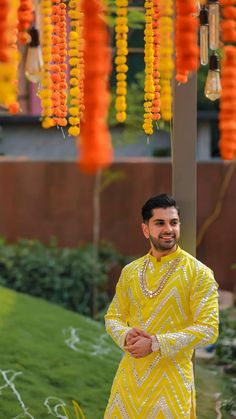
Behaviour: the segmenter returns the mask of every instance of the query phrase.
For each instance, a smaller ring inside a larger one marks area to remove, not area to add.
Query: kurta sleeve
[[[122,271],[121,275],[116,287],[116,292],[114,297],[105,316],[105,324],[107,332],[108,332],[117,345],[124,349],[124,345],[126,336],[128,332],[131,328],[128,326],[129,312],[129,301],[128,292],[127,285],[128,287],[127,274],[127,266]]]
[[[159,343],[161,356],[166,357],[171,357],[181,350],[188,350],[214,343],[218,336],[218,324],[219,320],[218,311],[218,294],[217,290],[218,286],[210,269],[205,267],[204,271],[201,269],[198,275],[193,279],[193,283],[190,292],[190,301],[191,321],[189,326],[173,333],[156,334],[156,337]]]

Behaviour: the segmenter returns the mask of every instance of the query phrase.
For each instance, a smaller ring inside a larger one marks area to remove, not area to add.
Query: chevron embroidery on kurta
[[[121,348],[129,329],[135,327],[141,329],[150,335],[156,335],[160,346],[159,350],[137,360],[125,351],[114,380],[104,419],[195,419],[194,382],[192,360],[193,350],[198,346],[214,342],[218,332],[218,304],[217,287],[211,270],[178,247],[176,251],[164,257],[159,261],[149,254],[152,265],[151,270],[147,268],[146,275],[146,282],[150,290],[156,289],[158,282],[169,265],[174,258],[180,258],[178,269],[169,278],[160,294],[150,298],[143,294],[138,276],[141,272],[145,256],[126,266],[123,270],[116,288],[116,296],[111,304],[105,317],[107,331]]]

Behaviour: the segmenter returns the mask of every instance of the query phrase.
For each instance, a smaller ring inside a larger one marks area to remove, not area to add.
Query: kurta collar
[[[180,255],[181,251],[182,251],[180,247],[181,246],[177,246],[177,247],[176,251],[165,256],[162,256],[160,261],[157,260],[151,253],[151,248],[149,252],[150,261],[152,261],[154,263],[165,263],[169,261],[173,260]]]

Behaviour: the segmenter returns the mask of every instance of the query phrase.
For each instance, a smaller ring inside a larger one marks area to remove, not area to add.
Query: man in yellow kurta
[[[148,200],[142,208],[142,229],[151,246],[149,253],[126,266],[122,272],[116,288],[116,293],[105,317],[106,329],[113,339],[124,351],[124,355],[117,370],[104,418],[131,419],[196,419],[194,381],[192,360],[193,350],[198,347],[214,343],[218,335],[218,302],[217,285],[211,270],[178,246],[180,231],[179,211],[174,199],[168,195],[162,194]]]

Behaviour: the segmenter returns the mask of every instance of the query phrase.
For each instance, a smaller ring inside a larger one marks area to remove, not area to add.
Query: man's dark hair
[[[142,217],[144,222],[147,222],[153,215],[153,209],[160,208],[164,208],[175,207],[179,216],[179,208],[176,203],[175,199],[169,195],[165,194],[162,194],[152,197],[146,202],[142,208]]]

